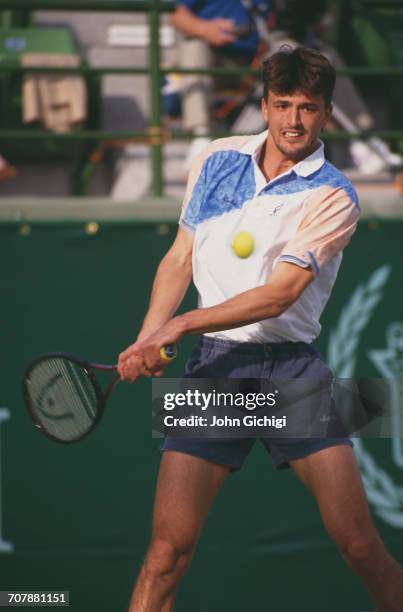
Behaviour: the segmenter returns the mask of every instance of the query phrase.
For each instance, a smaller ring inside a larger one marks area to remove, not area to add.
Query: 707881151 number
[[[33,605],[34,606],[69,606],[69,592],[67,591],[62,592],[50,591],[16,591],[12,592],[6,591],[0,591],[0,606],[8,605],[13,606]]]

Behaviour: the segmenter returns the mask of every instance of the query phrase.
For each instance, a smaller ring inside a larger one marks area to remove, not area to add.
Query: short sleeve
[[[304,204],[304,213],[295,235],[284,247],[277,261],[287,261],[305,267],[311,266],[316,276],[324,266],[347,246],[356,228],[360,213],[359,205],[344,188],[335,188],[327,186],[323,186],[308,197]]]
[[[206,160],[210,151],[208,148],[196,157],[192,164],[189,174],[179,221],[180,226],[189,231],[194,232],[197,224],[205,193],[206,177]]]
[[[194,159],[190,170],[186,188],[179,221],[180,226],[189,231],[194,232],[198,223],[200,222],[203,204],[206,197],[206,186],[208,182],[208,176],[212,172],[211,168],[209,174],[209,158],[216,153],[222,153],[228,151],[238,151],[253,137],[249,136],[235,136],[226,138],[217,139],[209,143]],[[217,168],[213,171],[217,173]]]

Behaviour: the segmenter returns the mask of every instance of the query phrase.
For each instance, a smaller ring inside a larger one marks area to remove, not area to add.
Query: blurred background
[[[346,252],[336,287],[322,320],[323,330],[317,344],[338,377],[369,376],[390,378],[396,398],[401,396],[398,380],[403,377],[402,258],[403,162],[403,0],[223,2],[222,14],[209,11],[209,2],[107,0],[0,0],[0,217],[3,313],[1,326],[2,394],[0,405],[0,590],[70,590],[70,607],[77,612],[124,611],[148,541],[160,441],[151,437],[151,381],[118,385],[100,427],[79,445],[59,446],[40,436],[28,420],[21,397],[21,378],[28,363],[41,353],[63,349],[108,364],[136,335],[145,312],[155,268],[175,237],[178,215],[192,158],[211,140],[224,135],[255,133],[264,129],[260,114],[260,63],[284,44],[313,46],[327,55],[339,71],[333,119],[323,137],[328,158],[354,182],[364,212],[356,234]],[[358,580],[349,572],[324,532],[315,504],[290,472],[275,473],[261,448],[257,444],[243,471],[229,478],[209,517],[192,568],[179,591],[176,609],[181,612],[278,610],[282,612],[368,612],[374,610]],[[398,440],[356,440],[355,449],[376,524],[391,551],[403,562],[403,442]],[[194,338],[185,340],[167,376],[180,376]],[[180,310],[194,308],[197,295],[192,288]]]

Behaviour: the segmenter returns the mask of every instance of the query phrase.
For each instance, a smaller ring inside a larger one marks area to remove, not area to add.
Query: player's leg
[[[129,612],[168,612],[172,609],[177,585],[190,563],[200,531],[213,500],[231,469],[240,469],[254,443],[254,439],[197,439],[166,436],[163,446],[164,454],[161,463],[157,486],[153,522],[152,540],[141,570],[132,598]],[[258,360],[253,352],[243,350],[235,355],[235,343],[203,337],[187,362],[185,377],[198,378],[258,377],[260,370],[256,365]]]
[[[140,572],[131,600],[129,612],[170,612],[173,608],[176,587],[189,565],[196,545],[197,539],[211,505],[231,468],[197,457],[176,451],[165,451],[162,458],[158,478],[153,519],[152,539]]]
[[[341,554],[354,571],[360,576],[377,606],[378,612],[401,612],[403,608],[403,570],[385,548],[372,522],[359,470],[351,447],[346,445],[337,445],[319,451],[301,459],[290,461],[291,466],[302,481],[315,497],[326,529],[336,544]]]

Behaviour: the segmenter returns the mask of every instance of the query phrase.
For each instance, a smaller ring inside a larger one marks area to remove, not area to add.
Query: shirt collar
[[[307,177],[317,171],[325,162],[324,149],[324,144],[320,139],[319,141],[320,145],[313,153],[290,168],[288,172],[294,171],[298,176]],[[267,138],[268,130],[267,130],[251,138],[241,149],[241,153],[248,154],[254,159],[255,163],[258,163],[260,152],[263,145]]]

